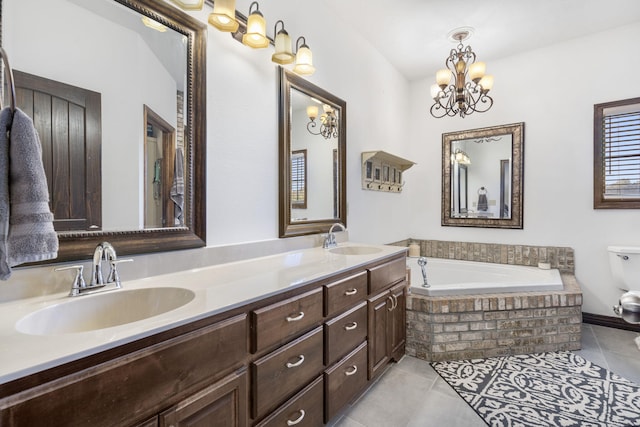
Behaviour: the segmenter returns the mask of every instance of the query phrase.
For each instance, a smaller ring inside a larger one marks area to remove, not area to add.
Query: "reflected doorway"
[[[144,160],[144,228],[174,227],[174,204],[170,196],[171,189],[174,179],[174,168],[176,151],[175,134],[175,129],[145,104],[144,109],[145,137]]]

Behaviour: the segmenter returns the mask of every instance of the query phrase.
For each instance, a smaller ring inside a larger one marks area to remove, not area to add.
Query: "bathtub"
[[[407,266],[410,270],[410,293],[431,296],[484,294],[491,293],[545,291],[563,290],[563,284],[559,271],[555,269],[546,270],[533,267],[455,260],[435,258],[427,258],[426,270],[429,287],[423,287],[423,279],[421,269],[418,263],[418,258],[407,258]]]

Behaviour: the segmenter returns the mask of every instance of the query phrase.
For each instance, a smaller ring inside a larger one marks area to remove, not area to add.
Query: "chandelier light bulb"
[[[452,75],[451,71],[447,69],[440,69],[436,74],[436,79],[437,85],[441,87],[442,88],[447,87],[451,79]]]
[[[483,62],[476,62],[472,64],[471,64],[469,68],[469,77],[474,83],[478,83],[483,76],[485,75],[486,69],[486,64]]]
[[[487,92],[491,90],[493,86],[494,81],[494,77],[491,75],[485,75],[480,79],[479,84],[482,88],[483,92]]]

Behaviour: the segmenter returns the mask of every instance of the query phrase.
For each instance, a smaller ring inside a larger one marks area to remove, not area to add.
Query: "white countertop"
[[[305,249],[242,261],[195,269],[130,281],[122,276],[122,290],[106,291],[111,292],[152,287],[183,287],[195,292],[195,298],[189,303],[171,311],[146,319],[113,327],[85,332],[53,335],[31,335],[19,332],[15,325],[21,318],[40,309],[74,300],[99,297],[100,293],[72,298],[63,293],[18,300],[0,304],[0,384],[75,360],[210,316],[251,302],[262,298],[299,287],[313,280],[321,279],[346,269],[357,267],[378,259],[406,251],[403,247],[380,245],[365,245],[348,242],[337,246],[365,246],[378,248],[379,252],[363,255],[340,255],[321,248]]]

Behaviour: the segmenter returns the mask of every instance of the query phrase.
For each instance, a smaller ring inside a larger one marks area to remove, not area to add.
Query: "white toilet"
[[[640,247],[620,246],[608,246],[610,268],[614,279],[614,285],[624,292],[620,298],[618,305],[613,307],[614,313],[621,317],[627,322],[636,324],[640,323]]]

